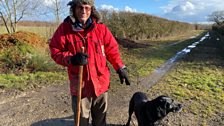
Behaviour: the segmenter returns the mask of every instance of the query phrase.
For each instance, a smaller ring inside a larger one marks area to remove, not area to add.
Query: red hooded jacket
[[[85,47],[85,51],[89,56],[88,61],[88,65],[84,65],[83,76],[83,80],[82,97],[89,97],[98,96],[105,92],[109,89],[110,77],[110,73],[109,69],[107,65],[107,59],[111,63],[113,67],[116,71],[120,68],[124,66],[120,57],[118,46],[117,42],[109,30],[104,24],[93,22],[92,26],[84,32],[78,31],[74,31],[72,27],[71,21],[64,21],[58,28],[54,34],[49,45],[51,53],[51,56],[56,63],[67,67],[70,83],[70,90],[72,95],[77,95],[78,80],[79,66],[75,66],[70,63],[70,57],[81,51],[81,47]]]

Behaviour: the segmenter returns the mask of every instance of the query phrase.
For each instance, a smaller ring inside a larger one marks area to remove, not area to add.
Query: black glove
[[[70,60],[72,65],[87,65],[88,63],[87,57],[88,58],[89,57],[88,54],[84,53],[80,53],[82,52],[75,54],[77,55],[72,56]]]
[[[126,85],[130,85],[130,83],[127,75],[126,68],[122,68],[118,69],[117,73],[118,73],[120,80],[120,81],[122,85],[125,79],[125,81]]]

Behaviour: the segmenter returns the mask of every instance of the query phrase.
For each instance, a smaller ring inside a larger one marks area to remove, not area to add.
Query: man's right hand
[[[70,60],[72,65],[87,65],[88,64],[88,60],[86,59],[90,56],[88,54],[84,53],[80,53],[82,52],[75,54],[77,55],[72,56]]]

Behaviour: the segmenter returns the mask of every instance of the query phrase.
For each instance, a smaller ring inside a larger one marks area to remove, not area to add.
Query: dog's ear
[[[175,101],[173,99],[167,96],[160,96],[158,99],[158,105],[157,112],[157,116],[161,118],[165,117],[170,111],[171,113],[171,111],[173,108],[172,103]]]
[[[173,107],[174,100],[170,98],[166,100],[165,101],[165,106],[166,110],[171,110]]]
[[[167,104],[167,97],[163,96],[159,96],[156,101],[157,101],[156,114],[156,116],[160,119],[166,116],[167,114],[167,107],[171,107]]]
[[[159,104],[161,108],[166,109],[171,109],[172,107],[172,103],[175,101],[173,99],[167,96],[162,96],[160,97],[159,98]]]
[[[173,99],[167,96],[160,96],[155,100],[156,102],[156,113],[155,111],[156,115],[155,116],[159,119],[161,119],[165,117],[169,112],[177,112],[181,110],[182,106],[181,104],[176,104]]]

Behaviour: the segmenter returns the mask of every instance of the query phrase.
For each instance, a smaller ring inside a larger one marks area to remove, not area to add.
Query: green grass
[[[184,104],[184,113],[192,113],[195,120],[203,120],[199,123],[202,125],[208,125],[208,120],[217,114],[221,114],[224,110],[224,71],[223,66],[224,58],[220,56],[219,51],[214,52],[214,45],[212,46],[211,45],[212,42],[214,44],[213,39],[199,45],[198,49],[195,48],[194,50],[175,65],[174,69],[173,69],[166,75],[162,81],[158,84],[154,86],[148,91],[150,94],[154,92],[159,95],[165,94],[169,96],[173,97],[179,101]],[[208,42],[210,41],[210,45]]]
[[[11,74],[1,74],[0,77],[0,86],[6,88],[4,89],[12,88],[21,90],[32,89],[39,86],[44,86],[56,84],[64,84],[68,78],[67,77],[67,73],[65,72],[37,72],[33,73],[23,73],[19,75]]]
[[[65,69],[56,64],[51,58],[49,54],[49,51],[44,46],[40,48],[36,48],[30,45],[23,42],[21,42],[15,39],[15,45],[9,47],[4,49],[1,49],[0,58],[0,69],[1,67],[0,76],[0,86],[7,89],[9,88],[13,88],[23,90],[29,89],[36,86],[47,85],[58,82],[60,85],[60,83],[64,83],[67,77],[67,72],[66,74]]]
[[[205,66],[203,62],[199,63],[193,63],[181,62],[175,67],[176,68],[170,72],[161,83],[153,87],[150,91],[154,91],[152,90],[158,91],[157,94],[167,94],[173,97],[174,97],[183,103],[185,103],[187,107],[186,109],[191,112],[204,117],[205,118],[212,116],[212,114],[214,114],[224,110],[224,90],[223,92],[224,86],[224,69],[214,66]]]
[[[173,56],[179,51],[183,49],[187,46],[196,41],[201,37],[201,35],[203,35],[205,34],[200,31],[197,32],[197,33],[194,31],[193,35],[197,34],[201,34],[199,37],[190,39],[188,37],[182,38],[178,38],[178,37],[172,41],[173,40],[165,40],[157,42],[157,44],[155,44],[146,48],[130,49],[122,49],[122,60],[123,58],[126,65],[127,65],[130,73],[131,73],[130,76],[135,77],[140,77],[148,75],[156,68],[160,66]],[[174,45],[171,45],[169,44],[176,43],[176,40],[181,41],[183,41],[179,43]]]
[[[6,49],[1,50],[0,59],[0,66],[3,68],[8,68],[4,70],[7,73],[17,73],[18,70],[20,74],[22,72],[27,72],[46,71],[54,71],[60,68],[54,63],[54,62],[51,58],[48,51],[44,48],[39,49],[31,46],[30,45],[18,42],[15,46],[12,46]]]

